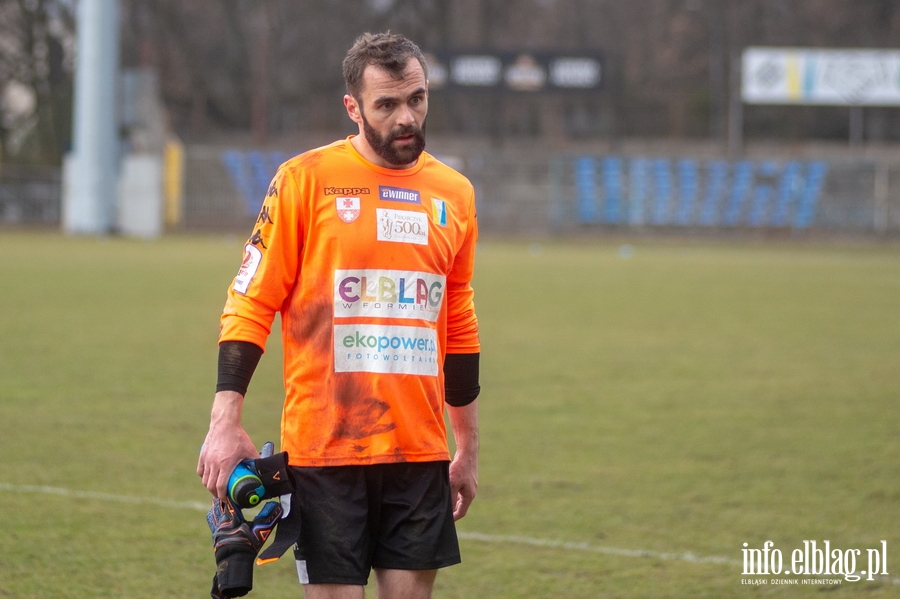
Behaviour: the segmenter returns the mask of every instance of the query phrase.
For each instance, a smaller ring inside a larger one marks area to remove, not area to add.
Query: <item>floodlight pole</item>
[[[858,148],[863,145],[864,137],[864,107],[861,105],[851,105],[849,109],[849,144],[851,148]]]
[[[119,63],[118,32],[119,0],[79,0],[77,15],[77,54],[76,59],[73,122],[73,150],[67,161],[63,213],[63,224],[65,232],[76,234],[105,234],[111,231],[115,218],[115,205],[119,155],[117,123],[117,78]]]
[[[743,151],[743,110],[742,87],[742,58],[740,52],[734,52],[731,57],[730,64],[730,83],[727,152],[730,159],[734,160],[740,157]]]

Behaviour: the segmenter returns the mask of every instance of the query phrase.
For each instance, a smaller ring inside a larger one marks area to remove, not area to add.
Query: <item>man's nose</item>
[[[415,122],[413,112],[407,104],[402,104],[395,113],[396,123],[399,126],[406,126],[413,125]]]

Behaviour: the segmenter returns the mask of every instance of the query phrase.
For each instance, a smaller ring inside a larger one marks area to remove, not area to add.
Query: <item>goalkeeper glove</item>
[[[245,596],[252,588],[253,566],[255,558],[281,517],[282,509],[279,502],[269,502],[263,507],[254,520],[247,522],[238,508],[229,500],[222,501],[216,497],[207,515],[207,521],[211,530],[217,566],[217,572],[213,579],[211,598],[218,599]]]

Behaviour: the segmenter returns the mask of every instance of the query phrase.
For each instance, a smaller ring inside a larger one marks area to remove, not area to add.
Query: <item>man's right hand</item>
[[[244,459],[256,459],[260,456],[253,443],[240,424],[243,400],[243,395],[232,391],[224,391],[216,394],[213,404],[209,430],[201,450],[198,462],[197,473],[201,478],[204,485],[213,496],[223,500],[227,499],[227,485],[229,477],[237,464]]]

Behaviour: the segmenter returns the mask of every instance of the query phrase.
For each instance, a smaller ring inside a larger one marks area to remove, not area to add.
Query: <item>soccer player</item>
[[[285,396],[281,440],[297,485],[292,509],[300,511],[301,531],[294,551],[306,598],[360,598],[373,568],[380,599],[417,599],[430,597],[437,569],[460,562],[454,522],[465,515],[476,493],[478,446],[477,404],[480,343],[471,286],[477,230],[473,187],[466,178],[424,151],[428,92],[427,68],[421,49],[399,34],[365,34],[358,38],[342,63],[347,90],[343,104],[360,133],[284,162],[276,173],[228,294],[221,322],[218,380],[209,429],[199,460],[197,472],[212,495],[225,498],[228,475],[240,460],[260,456],[240,423],[243,399],[277,311],[282,313]],[[457,448],[451,462],[444,419],[445,403]]]

